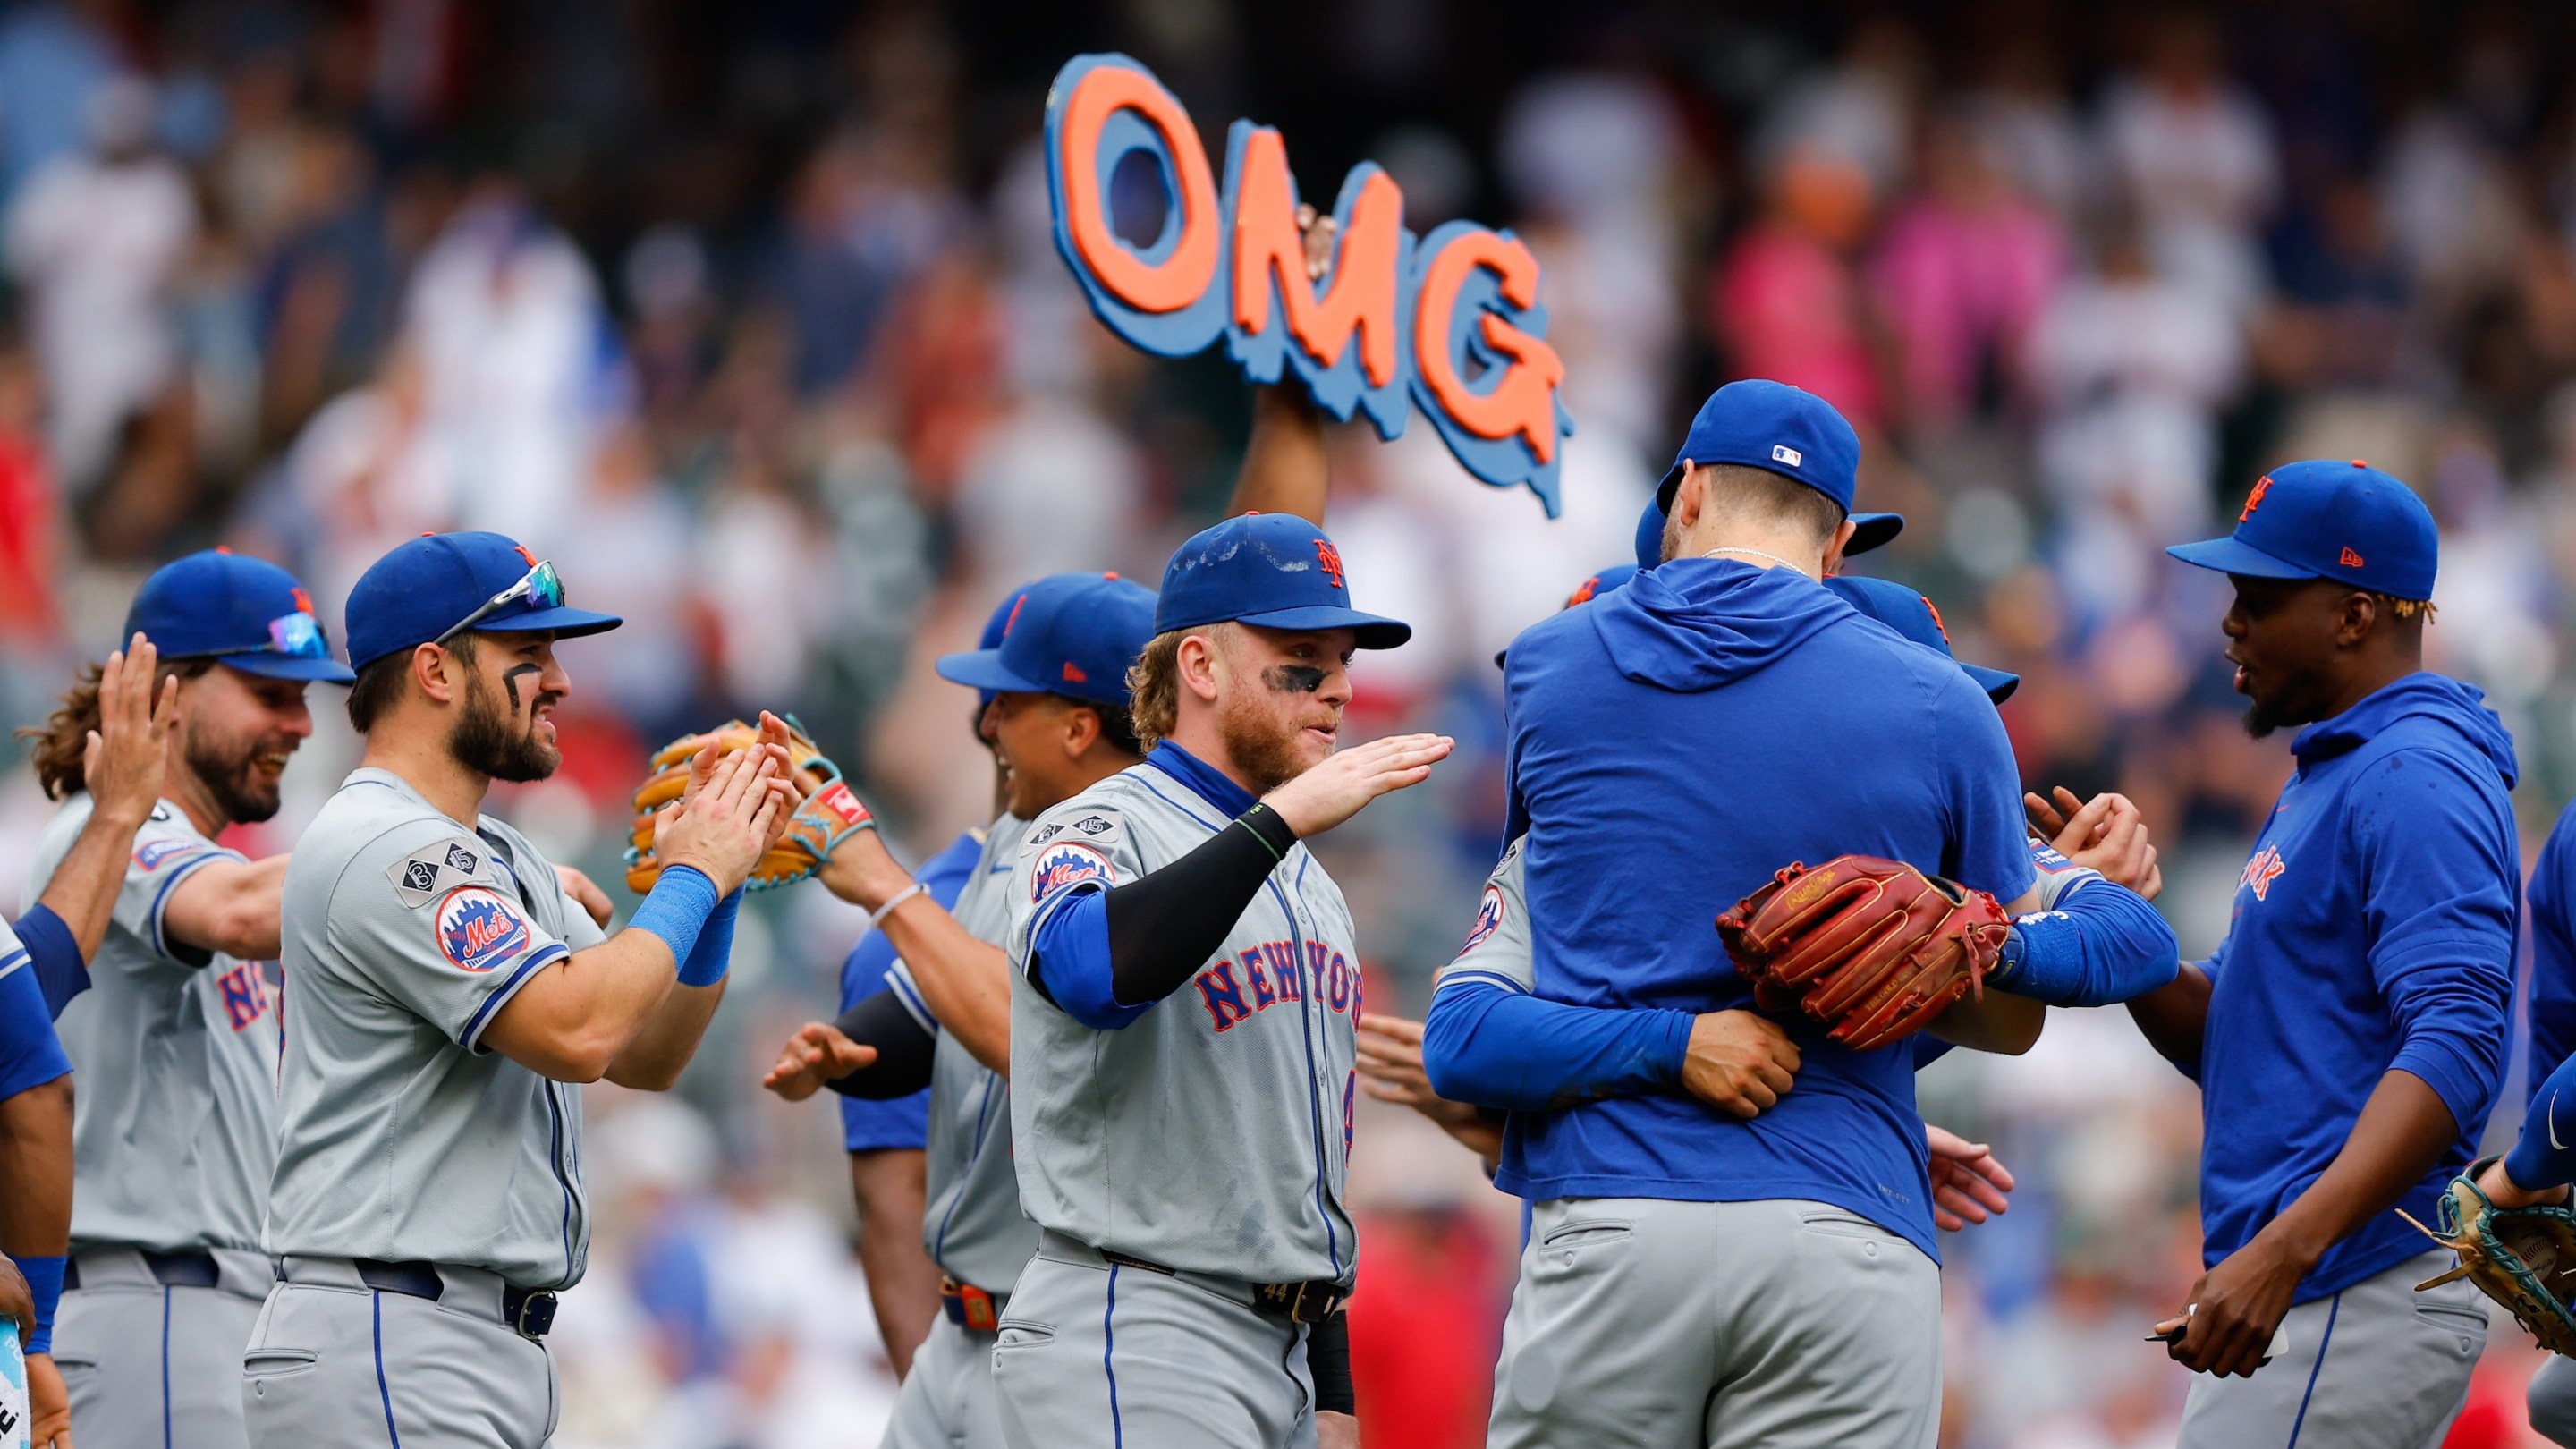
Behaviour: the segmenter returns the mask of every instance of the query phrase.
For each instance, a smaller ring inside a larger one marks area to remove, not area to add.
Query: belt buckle
[[[533,1338],[542,1337],[550,1331],[555,1319],[558,1307],[558,1296],[550,1291],[537,1291],[528,1293],[512,1316],[511,1328],[524,1336]]]

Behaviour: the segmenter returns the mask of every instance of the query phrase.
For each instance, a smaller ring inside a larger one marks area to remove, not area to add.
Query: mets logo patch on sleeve
[[[478,973],[488,971],[525,950],[531,938],[529,926],[517,907],[491,888],[464,885],[448,893],[439,904],[435,921],[439,945],[446,959],[461,970]]]
[[[1462,953],[1472,950],[1490,938],[1502,926],[1505,916],[1506,904],[1499,887],[1489,884],[1484,889],[1474,924],[1461,949]]]
[[[1031,901],[1042,901],[1057,890],[1079,881],[1097,880],[1105,884],[1115,884],[1114,872],[1109,859],[1103,852],[1073,838],[1063,838],[1041,849],[1033,869]]]
[[[170,837],[159,837],[142,842],[135,847],[132,857],[137,867],[145,871],[156,871],[180,857],[204,849],[204,842]]]

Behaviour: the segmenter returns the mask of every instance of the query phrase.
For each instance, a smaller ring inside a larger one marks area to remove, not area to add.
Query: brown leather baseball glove
[[[792,884],[816,873],[835,847],[857,831],[876,828],[872,813],[847,786],[837,765],[821,753],[801,727],[791,720],[788,746],[792,767],[811,792],[792,816],[785,835],[762,857],[745,884],[754,891]],[[712,744],[721,754],[749,748],[759,741],[759,727],[735,719],[713,729],[674,740],[653,756],[648,777],[634,795],[634,813],[626,859],[626,883],[638,894],[650,891],[662,868],[653,850],[656,812],[683,796],[695,755]]]
[[[1717,919],[1717,930],[1739,972],[1754,981],[1758,1003],[1767,1011],[1797,1010],[1828,1027],[1829,1038],[1860,1051],[1888,1045],[1923,1027],[1959,998],[1979,991],[2010,930],[2010,919],[1994,898],[1894,860],[1848,853],[1811,868],[1796,862]]]

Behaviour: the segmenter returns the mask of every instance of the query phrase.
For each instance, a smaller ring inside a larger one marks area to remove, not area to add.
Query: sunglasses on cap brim
[[[437,636],[432,642],[443,645],[449,640],[483,622],[515,602],[528,599],[540,610],[562,608],[565,603],[565,592],[553,562],[539,561],[528,573],[508,587],[495,594],[457,623]]]

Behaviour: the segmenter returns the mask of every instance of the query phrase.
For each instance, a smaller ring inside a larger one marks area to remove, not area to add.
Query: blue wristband
[[[720,902],[712,879],[694,867],[683,865],[664,868],[653,888],[630,920],[630,928],[644,930],[661,938],[670,949],[676,966],[688,961],[709,918]]]
[[[24,1348],[26,1354],[50,1354],[51,1337],[57,1308],[63,1288],[67,1259],[63,1256],[13,1256],[12,1260],[29,1283],[33,1302],[36,1326]]]
[[[722,980],[728,968],[736,921],[744,892],[741,887],[719,901],[707,918],[692,950],[679,967],[678,984],[691,987],[709,987]]]

